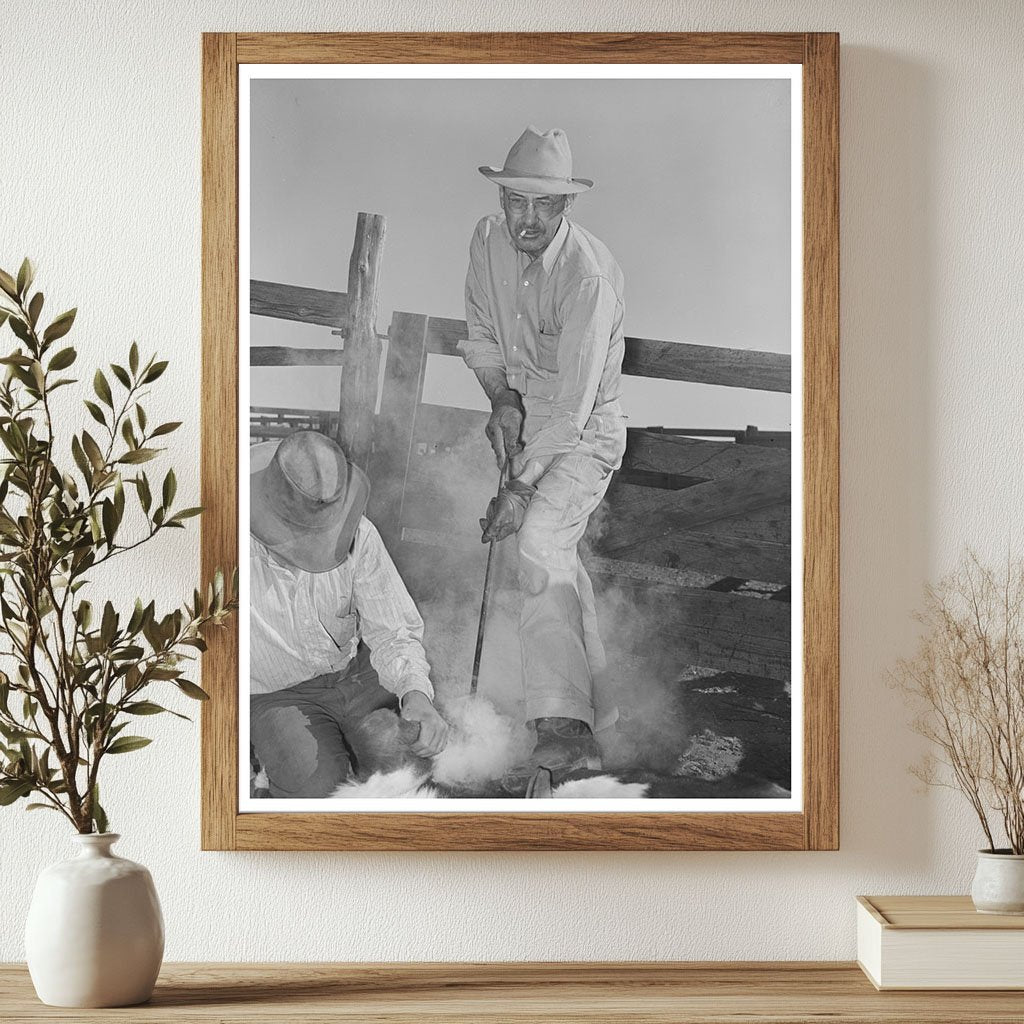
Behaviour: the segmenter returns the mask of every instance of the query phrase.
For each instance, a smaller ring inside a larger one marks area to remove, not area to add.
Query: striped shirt
[[[481,219],[472,237],[465,293],[468,338],[458,345],[470,369],[493,367],[505,370],[508,386],[522,395],[526,417],[523,434],[525,460],[576,451],[588,426],[598,438],[597,450],[617,465],[626,434],[619,403],[624,346],[623,325],[623,274],[605,244],[565,217],[541,256],[533,260],[516,249],[501,213]]]
[[[252,694],[272,692],[323,674],[344,670],[354,658],[361,638],[369,648],[371,663],[382,685],[400,698],[414,689],[434,697],[423,645],[424,623],[375,527],[364,516],[357,526],[352,553],[338,568],[322,573],[310,573],[277,560],[265,545],[250,534],[250,685]]]

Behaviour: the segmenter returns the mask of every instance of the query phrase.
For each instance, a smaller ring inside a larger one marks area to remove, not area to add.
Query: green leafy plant
[[[237,571],[227,587],[222,571],[189,602],[162,615],[141,598],[124,614],[110,601],[88,601],[90,573],[200,514],[199,507],[175,508],[176,477],[169,468],[157,488],[141,467],[160,456],[159,439],[179,428],[180,422],[150,424],[141,402],[168,362],[142,358],[133,342],[125,362],[96,370],[84,406],[96,426],[60,437],[52,408],[53,393],[78,381],[66,374],[77,361],[76,349],[60,342],[72,329],[77,310],[68,310],[42,328],[43,293],[32,292],[34,269],[26,258],[15,277],[0,270],[0,329],[6,321],[17,339],[16,348],[0,360],[6,371],[0,384],[0,589],[0,663],[13,671],[0,673],[0,806],[37,797],[27,808],[49,808],[64,814],[80,833],[109,830],[100,800],[99,769],[105,758],[146,747],[152,739],[126,732],[134,719],[165,713],[186,718],[151,698],[159,688],[173,687],[192,699],[207,700],[207,693],[184,675],[206,645],[203,635],[207,627],[223,625],[236,606]]]

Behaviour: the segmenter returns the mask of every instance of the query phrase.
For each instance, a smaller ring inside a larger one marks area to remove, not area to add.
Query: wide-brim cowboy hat
[[[370,483],[364,472],[347,460],[342,450],[333,440],[313,431],[299,431],[279,441],[263,442],[250,447],[250,532],[281,560],[302,570],[314,573],[329,571],[343,563],[349,554],[359,521],[365,510],[370,490]]]
[[[572,177],[572,156],[565,131],[557,128],[542,132],[531,124],[513,145],[507,156],[503,167],[479,166],[479,172],[497,184],[521,192],[551,195],[574,194],[589,190],[594,184],[593,180]]]

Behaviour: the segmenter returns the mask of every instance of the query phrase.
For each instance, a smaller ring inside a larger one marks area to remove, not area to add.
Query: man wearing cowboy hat
[[[331,439],[316,432],[304,431],[250,448],[250,623],[251,746],[274,798],[327,797],[353,773],[373,770],[381,733],[366,726],[367,717],[383,708],[400,710],[401,718],[419,727],[410,752],[421,757],[433,756],[445,746],[447,726],[433,705],[428,663],[422,646],[423,622],[374,526],[364,516],[370,482]]]
[[[526,718],[536,724],[537,745],[523,772],[542,766],[563,774],[576,769],[601,767],[594,732],[613,724],[618,713],[605,676],[605,654],[598,632],[593,589],[576,548],[625,451],[625,423],[619,404],[623,340],[623,275],[605,244],[567,218],[577,195],[592,188],[592,180],[573,177],[568,137],[559,128],[543,132],[530,125],[512,147],[502,167],[479,167],[481,173],[499,186],[501,212],[480,220],[471,243],[466,288],[468,338],[459,347],[492,404],[487,433],[500,467],[507,464],[508,476],[482,522],[484,542],[516,535],[522,603],[520,626]]]

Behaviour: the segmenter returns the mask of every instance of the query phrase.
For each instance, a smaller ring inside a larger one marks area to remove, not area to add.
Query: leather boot
[[[527,761],[513,767],[506,772],[502,780],[502,786],[507,792],[523,795],[527,784],[539,768],[546,768],[551,772],[553,784],[557,785],[570,773],[581,769],[600,770],[602,766],[600,752],[590,727],[584,722],[576,719],[557,717],[535,719],[537,740],[534,750]]]

